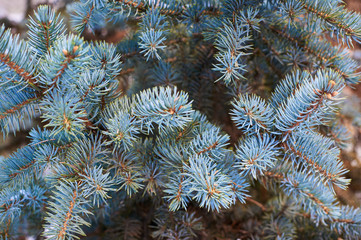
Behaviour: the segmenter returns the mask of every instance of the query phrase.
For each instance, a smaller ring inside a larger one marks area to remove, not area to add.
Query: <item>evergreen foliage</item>
[[[360,78],[357,63],[351,59],[347,49],[361,41],[361,16],[346,9],[341,0],[163,0],[159,1],[129,0],[79,0],[67,6],[73,33],[66,30],[66,21],[48,6],[40,6],[28,20],[27,40],[21,40],[4,26],[0,26],[0,128],[5,137],[18,131],[36,118],[42,121],[29,132],[30,143],[5,158],[0,158],[0,231],[2,239],[15,239],[26,226],[26,219],[33,219],[38,226],[28,227],[28,232],[49,239],[76,239],[89,235],[105,239],[335,239],[361,239],[361,210],[357,207],[345,205],[338,199],[335,188],[346,189],[351,182],[339,154],[350,140],[347,129],[339,120],[341,93],[343,89],[357,84]],[[122,28],[128,35],[117,44],[84,39],[82,33],[95,33],[103,28]],[[237,231],[217,231],[220,223],[238,227]],[[225,219],[225,214],[239,213],[238,219]]]

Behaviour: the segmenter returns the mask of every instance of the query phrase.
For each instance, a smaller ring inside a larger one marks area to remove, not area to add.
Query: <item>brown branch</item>
[[[310,165],[316,169],[323,175],[327,177],[327,178],[333,182],[334,181],[336,176],[335,174],[331,174],[329,173],[318,164],[315,162],[310,158],[306,156],[301,152],[294,148],[295,147],[290,146],[284,142],[283,145],[285,149],[289,149],[290,150],[297,156],[303,159]]]
[[[75,189],[73,192],[72,202],[71,200],[70,205],[70,206],[63,224],[63,228],[62,226],[60,233],[59,231],[58,238],[62,240],[65,235],[66,230],[68,225],[68,222],[72,216],[73,209],[75,204],[75,201],[77,197],[77,193]]]
[[[320,205],[322,209],[323,209],[326,214],[329,214],[330,213],[330,209],[324,205],[325,204],[312,194],[308,192],[305,192],[305,193],[312,201],[316,202],[316,204]]]
[[[127,74],[131,73],[135,71],[135,68],[131,68],[124,70],[120,72],[119,72],[118,76],[126,75]]]
[[[41,25],[39,23],[38,26],[41,26],[42,26],[44,30],[45,39],[46,43],[45,42],[46,48],[48,51],[50,46],[49,37],[50,37],[49,32],[49,27],[51,23],[50,21],[46,23],[42,22],[41,21]]]
[[[300,115],[297,119],[296,123],[292,124],[289,128],[293,129],[294,128],[298,126],[301,122],[300,120],[304,120],[308,118],[319,106],[323,104],[323,96],[320,97],[320,98],[310,104],[310,108],[309,106],[306,110],[306,113]],[[292,130],[288,130],[287,133],[293,132],[292,131]]]
[[[124,60],[123,61],[127,59],[125,58],[129,58],[138,54],[140,52],[134,51],[133,52],[127,53],[121,55],[120,60]]]
[[[139,10],[140,11],[144,11],[146,10],[143,3],[142,2],[138,3],[134,1],[130,0],[116,0],[116,1],[124,4],[135,8]]]
[[[199,152],[196,154],[199,155],[214,148],[218,145],[218,141],[215,142],[215,143],[210,146],[208,146],[208,147],[203,149]]]
[[[79,119],[83,120],[86,127],[92,128],[96,128],[94,124],[86,117],[80,117]]]
[[[354,32],[354,30],[348,27],[342,23],[341,22],[337,23],[335,19],[331,18],[332,17],[328,14],[320,11],[316,9],[311,6],[307,5],[303,0],[304,3],[303,8],[310,12],[315,14],[319,17],[323,19],[329,23],[333,24],[342,29],[349,35],[353,34]]]
[[[265,171],[264,174],[265,176],[278,179],[284,179],[284,175],[281,173],[277,173],[269,171]]]
[[[26,70],[22,68],[18,65],[15,62],[11,61],[10,57],[6,54],[2,53],[0,53],[0,61],[1,61],[14,71],[20,76],[27,81],[30,85],[35,86],[36,86],[35,79],[34,75],[33,77],[29,72],[26,72]]]
[[[328,221],[335,222],[339,222],[343,223],[354,224],[355,222],[354,220],[348,219],[343,219],[331,218],[333,219],[328,219]],[[298,214],[306,218],[311,218],[311,215],[307,213],[300,213]]]
[[[324,205],[324,203],[311,193],[307,191],[303,191],[302,189],[298,189],[303,193],[306,194],[308,197],[322,208],[326,214],[329,214],[330,213],[330,209]],[[293,186],[297,188],[299,184],[299,182],[296,182],[292,183]]]
[[[182,183],[183,182],[181,182],[178,187],[178,189],[176,197],[175,197],[177,201],[181,201],[181,195],[183,191],[182,190],[182,186],[183,188]]]
[[[95,86],[94,85],[90,85],[89,88],[88,88],[80,99],[79,102],[81,102],[86,98],[90,91],[92,91]]]
[[[55,77],[52,80],[53,83],[51,85],[49,89],[53,89],[52,88],[57,86],[57,82],[62,75],[65,71],[65,70],[68,66],[68,65],[76,56],[73,54],[69,54],[67,50],[64,49],[63,52],[66,58],[65,58],[63,63],[59,66],[62,66],[62,68],[57,72]],[[74,46],[75,49],[76,48],[78,46]],[[73,53],[77,50],[73,51]]]
[[[30,103],[39,99],[41,97],[34,97],[29,99],[28,99],[16,105],[2,113],[0,113],[0,120],[6,118],[7,116],[8,115],[13,113],[20,109],[26,105]]]
[[[89,11],[85,17],[82,21],[83,24],[87,24],[90,18],[92,12],[94,8],[94,6],[93,4]]]
[[[256,205],[262,209],[262,211],[266,211],[267,209],[263,204],[249,197],[247,197],[246,200]]]
[[[31,167],[36,162],[35,159],[26,165],[20,168],[18,171],[21,171]],[[20,172],[16,172],[14,173],[9,175],[10,178],[13,178],[20,174]]]
[[[353,224],[356,222],[354,220],[346,219],[333,219],[334,222],[339,222],[344,223]]]

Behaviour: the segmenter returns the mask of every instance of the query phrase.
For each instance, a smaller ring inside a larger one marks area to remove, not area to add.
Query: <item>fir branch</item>
[[[30,209],[36,212],[40,211],[44,204],[47,199],[45,189],[34,184],[23,188],[19,191],[13,189],[5,188],[0,191],[0,221],[1,225],[0,230],[0,234],[4,234],[8,236],[12,237],[10,230],[12,225],[16,225],[16,221],[21,217],[22,211],[26,209],[28,210]],[[2,227],[6,226],[5,229]]]
[[[333,219],[330,221],[331,229],[333,229],[344,236],[347,239],[354,239],[358,238],[358,233],[359,233],[361,229],[360,214],[360,210],[361,209],[347,206],[342,206],[340,207],[341,215],[337,218]]]
[[[65,219],[63,223],[63,225],[57,237],[57,238],[61,239],[65,238],[65,232],[66,232],[69,219],[72,217],[73,208],[74,208],[75,199],[77,198],[77,193],[75,189],[72,194],[72,200],[71,198],[69,209],[66,215]]]
[[[34,18],[30,17],[29,21],[28,26],[29,45],[32,46],[35,51],[41,56],[49,51],[55,40],[57,38],[62,36],[64,31],[64,24],[62,19],[60,19],[60,15],[56,16],[54,11],[48,6],[43,5],[38,7],[34,13]]]
[[[331,190],[333,190],[333,183],[344,190],[349,182],[349,181],[340,176],[344,175],[347,171],[342,167],[342,165],[338,158],[339,152],[332,148],[320,148],[316,151],[310,151],[310,148],[316,144],[322,142],[327,146],[328,139],[313,135],[312,138],[307,138],[297,137],[293,138],[288,142],[284,142],[283,145],[285,150],[290,152],[304,161],[306,168],[309,167],[313,168],[312,173],[320,174],[322,179],[328,184]],[[298,161],[295,159],[296,163]]]
[[[232,193],[231,184],[229,184],[229,179],[227,179],[226,175],[222,174],[210,160],[202,156],[198,156],[193,158],[189,159],[189,167],[187,164],[185,167],[185,174],[189,179],[189,184],[192,184],[192,186],[189,190],[192,194],[192,198],[199,202],[201,207],[207,207],[208,210],[215,210],[219,211],[220,207],[228,208],[232,201]]]
[[[71,24],[73,27],[76,32],[81,33],[85,30],[86,26],[92,31],[101,27],[105,25],[105,16],[110,12],[106,6],[103,1],[95,2],[89,1],[85,2],[81,1],[82,2],[74,2],[68,10],[71,16],[72,16],[71,20]]]
[[[21,80],[16,79],[15,82],[21,85],[28,85],[35,89],[39,91],[40,90],[36,82],[36,77],[34,74],[35,68],[34,64],[36,59],[31,56],[31,52],[28,48],[28,44],[24,41],[20,41],[18,36],[12,36],[9,29],[5,31],[5,27],[3,24],[0,28],[0,63],[2,63],[0,66],[0,70],[3,71],[3,67],[6,66],[17,74],[21,79]],[[21,54],[18,53],[21,52]]]
[[[14,133],[20,129],[36,115],[37,111],[37,107],[36,102],[41,99],[37,92],[31,88],[25,88],[10,86],[6,87],[6,86],[0,87],[0,98],[1,102],[0,107],[1,116],[0,114],[0,127],[4,134],[8,134],[10,132],[14,132]]]
[[[180,177],[173,177],[171,178],[169,183],[166,185],[166,189],[163,191],[167,194],[164,198],[168,200],[170,203],[169,202],[169,207],[170,211],[176,211],[180,209],[178,208],[182,208],[186,209],[189,201],[189,199],[187,195],[188,190],[187,187],[187,183],[184,176],[180,174],[179,173]]]
[[[335,218],[339,216],[336,205],[336,200],[332,193],[326,188],[322,185],[315,185],[317,179],[313,177],[300,173],[292,174],[293,175],[288,174],[282,182],[285,192],[292,195],[296,202],[301,203],[306,211],[311,213],[311,219],[315,219],[316,223],[320,222],[325,223],[327,220]],[[323,194],[326,192],[328,194]]]
[[[57,82],[62,76],[69,64],[75,57],[74,53],[76,50],[74,49],[77,49],[77,46],[74,46],[73,51],[74,52],[70,53],[65,49],[64,48],[63,53],[65,57],[65,58],[61,64],[60,65],[61,68],[58,71],[53,79],[51,79],[51,83],[52,82],[49,88],[49,89],[53,89],[53,88],[57,87]]]
[[[226,153],[225,147],[228,146],[229,136],[225,134],[221,134],[220,129],[214,126],[210,125],[206,130],[200,131],[189,144],[189,151],[194,155],[200,156],[203,155],[207,156],[214,160],[221,159]]]
[[[338,74],[331,71],[318,71],[316,77],[311,81],[304,81],[299,91],[297,91],[292,95],[278,108],[276,118],[275,125],[277,129],[286,134],[285,138],[296,128],[304,123],[310,125],[316,124],[317,120],[313,122],[305,123],[307,119],[308,121],[312,116],[317,118],[317,114],[320,114],[319,110],[324,106],[329,106],[326,104],[331,104],[335,96],[339,94],[340,90],[343,88],[343,84]],[[282,116],[290,116],[290,118],[286,119]],[[303,98],[302,102],[298,100]]]
[[[234,109],[231,110],[232,119],[236,124],[237,127],[245,132],[250,134],[255,133],[259,133],[260,130],[270,130],[273,123],[272,121],[273,115],[273,109],[262,99],[255,95],[239,94],[238,98],[232,103]]]
[[[300,47],[306,52],[314,56],[319,60],[320,60],[322,64],[330,63],[329,66],[331,68],[341,75],[345,79],[347,83],[353,83],[356,81],[352,79],[358,76],[355,76],[350,72],[355,69],[349,69],[342,67],[336,60],[340,57],[338,56],[344,54],[339,54],[339,50],[330,51],[329,48],[332,48],[330,44],[320,39],[317,39],[317,42],[324,42],[319,46],[329,45],[329,47],[324,49],[324,52],[319,51],[313,43],[312,39],[315,38],[312,34],[307,33],[300,29],[297,29],[297,31],[302,31],[296,35],[291,35],[291,32],[295,32],[296,29],[290,28],[288,32],[285,27],[282,31],[273,25],[265,25],[272,31],[283,38],[288,40],[293,43],[295,47]]]
[[[183,92],[177,92],[177,88],[173,89],[169,87],[165,88],[155,88],[151,90],[141,92],[141,93],[134,98],[135,105],[132,113],[138,120],[142,128],[145,127],[146,132],[151,132],[153,128],[153,124],[157,124],[161,132],[166,130],[166,128],[183,127],[186,123],[190,121],[190,115],[193,111],[191,108],[191,102],[188,102],[188,95]],[[149,102],[150,98],[154,103],[150,105]]]
[[[236,156],[237,162],[235,167],[239,168],[243,173],[247,175],[251,174],[255,180],[259,175],[263,175],[263,172],[268,170],[272,168],[275,164],[275,162],[279,153],[278,150],[280,150],[276,147],[278,143],[267,134],[261,135],[248,137],[244,139],[238,144],[237,149]]]
[[[346,38],[347,44],[352,46],[352,42],[349,38],[351,35],[355,41],[360,41],[361,33],[361,25],[357,22],[361,18],[359,14],[355,13],[348,12],[344,7],[336,4],[329,4],[331,5],[323,4],[314,0],[302,0],[303,8],[310,13],[314,14],[318,17],[326,22],[331,25],[342,30],[341,32],[336,34]],[[335,31],[334,29],[331,30]]]
[[[147,10],[146,9],[143,2],[136,0],[137,1],[127,0],[116,0],[116,1],[126,5],[128,5],[137,9],[142,12],[143,11]]]
[[[31,103],[40,99],[40,97],[38,96],[35,97],[27,99],[20,103],[14,106],[9,109],[8,109],[4,112],[0,113],[0,120],[5,118],[9,115],[12,114],[21,109],[25,106]]]
[[[71,81],[71,79],[82,73],[81,70],[86,67],[88,61],[90,57],[88,53],[89,47],[85,45],[83,39],[78,36],[73,35],[69,35],[56,39],[53,47],[50,51],[46,53],[41,62],[39,67],[41,71],[39,82],[44,86],[44,92],[46,93],[51,90],[55,88],[65,88],[67,81]]]
[[[36,87],[35,81],[35,77],[29,72],[22,68],[14,62],[11,60],[10,56],[4,53],[0,53],[0,60],[10,68],[10,69],[15,71],[18,75],[25,79],[32,87]]]
[[[60,182],[56,187],[55,195],[50,198],[52,198],[45,222],[43,235],[49,239],[74,239],[78,237],[74,234],[85,235],[84,231],[79,227],[82,225],[89,226],[90,224],[81,217],[91,214],[85,207],[87,203],[82,194],[81,185],[78,183]]]

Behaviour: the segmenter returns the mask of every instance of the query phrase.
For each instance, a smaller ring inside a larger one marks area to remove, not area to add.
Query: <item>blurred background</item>
[[[348,145],[342,152],[341,158],[344,162],[345,167],[351,171],[346,175],[352,179],[350,186],[347,190],[335,189],[340,201],[354,206],[360,206],[361,200],[361,99],[361,84],[352,89],[348,88],[344,90],[344,95],[345,99],[341,104],[341,110],[340,115],[343,123],[348,129],[350,133],[350,140]],[[12,29],[13,33],[18,33],[25,38],[26,29],[26,16],[33,14],[33,10],[40,4],[47,4],[52,6],[58,11],[62,13],[64,18],[67,19],[66,4],[72,2],[72,0],[0,0],[0,23]],[[4,137],[0,137],[0,155],[7,156],[21,146],[29,143],[28,134],[29,130],[35,125],[40,124],[40,119],[36,119],[27,125],[19,132],[15,136],[11,135]],[[85,39],[100,39],[115,43],[121,40],[126,34],[126,29],[115,29],[110,27],[95,32],[94,35],[88,32],[83,33]],[[354,11],[361,12],[361,0],[346,0],[347,8]],[[361,45],[356,43],[350,53],[355,60],[358,61],[361,68]]]

